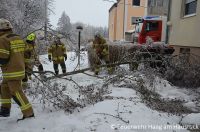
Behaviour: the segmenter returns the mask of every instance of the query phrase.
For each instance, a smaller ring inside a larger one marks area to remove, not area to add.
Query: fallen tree
[[[149,76],[148,80],[152,83],[154,80],[155,76],[159,76],[167,79],[171,82],[176,85],[179,80],[179,83],[183,82],[183,84],[189,83],[183,79],[191,80],[190,85],[184,85],[190,87],[195,86],[200,86],[199,82],[200,76],[193,76],[194,74],[197,75],[199,74],[200,66],[195,60],[195,66],[192,62],[188,62],[182,54],[174,56],[159,56],[162,57],[160,60],[156,60],[154,57],[139,59],[139,60],[135,57],[128,59],[133,54],[128,54],[130,55],[124,56],[123,60],[117,61],[113,63],[109,64],[102,65],[98,66],[101,68],[110,66],[115,67],[115,71],[113,75],[103,78],[84,72],[94,69],[94,66],[83,69],[65,73],[66,74],[55,75],[55,73],[51,71],[42,71],[44,72],[33,71],[32,73],[40,82],[43,86],[38,87],[41,95],[42,102],[47,102],[51,104],[57,108],[63,109],[72,113],[75,109],[84,107],[89,104],[94,104],[107,98],[103,96],[108,92],[108,86],[117,83],[123,82],[128,76],[132,76],[137,83],[126,83],[131,86],[128,88],[131,88],[141,93],[141,97],[150,108],[170,113],[177,114],[191,113],[192,111],[184,107],[181,103],[183,103],[182,101],[178,100],[173,101],[169,100],[164,100],[160,99],[160,97],[155,94],[153,90],[146,88],[142,83],[139,76],[135,76],[134,72],[135,73],[139,72],[145,75],[145,76]],[[78,73],[83,73],[83,74],[95,77],[104,80],[104,84],[100,87],[95,85],[81,86],[75,81],[71,77],[71,75],[80,74]],[[60,88],[56,82],[57,79],[63,79],[74,84],[74,88],[78,90],[79,94],[84,98],[79,98],[76,100],[72,99],[69,95],[64,94],[65,89]],[[141,70],[136,70],[132,71],[120,66],[122,65],[131,64],[135,63],[140,64],[147,64],[145,68]],[[184,78],[185,75],[179,74],[183,71],[187,73],[190,72],[188,69],[192,70],[192,74],[187,74],[191,76],[190,78]],[[154,67],[152,71],[151,63],[160,63],[165,66]],[[150,52],[142,52],[144,53],[153,56]],[[181,77],[180,78],[173,80],[177,76]],[[38,90],[32,93],[36,94]],[[43,77],[41,79],[39,75]],[[172,105],[174,107],[168,107]]]

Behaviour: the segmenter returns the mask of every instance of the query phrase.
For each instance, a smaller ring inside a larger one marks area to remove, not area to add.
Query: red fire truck
[[[134,38],[134,41],[138,42],[140,44],[145,44],[147,39],[149,38],[152,39],[153,42],[165,42],[166,34],[167,18],[168,17],[162,16],[145,16],[147,17],[140,18],[136,20],[136,22],[135,33],[133,34]]]

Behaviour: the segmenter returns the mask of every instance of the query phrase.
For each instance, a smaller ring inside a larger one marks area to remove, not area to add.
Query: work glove
[[[52,59],[51,61],[51,55],[48,55],[48,58],[51,63]]]
[[[67,60],[67,56],[68,55],[64,54],[65,62]]]

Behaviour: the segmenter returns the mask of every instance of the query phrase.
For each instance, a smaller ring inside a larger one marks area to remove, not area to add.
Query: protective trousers
[[[20,106],[21,112],[22,112],[24,117],[28,117],[32,115],[33,115],[33,111],[32,107],[24,93],[23,94],[22,88],[22,84],[21,80],[14,80],[12,81],[3,81],[1,87],[1,98],[0,100],[1,104],[1,108],[5,109],[5,108],[9,110],[10,112],[11,106],[11,99],[12,97],[14,101]]]
[[[61,68],[63,73],[66,73],[66,67],[65,62],[61,62],[63,63],[60,63]],[[58,65],[60,64],[54,63],[53,65],[55,73],[56,73],[57,76],[59,72]]]
[[[94,65],[95,69],[93,70],[95,70],[95,74],[98,75],[100,71],[100,65],[102,65],[102,61],[106,61],[105,62],[107,65],[110,64],[109,58],[108,54],[107,56],[97,57],[99,58],[95,60],[95,64]],[[113,67],[109,66],[107,66],[108,73],[111,74],[112,74],[113,70]]]

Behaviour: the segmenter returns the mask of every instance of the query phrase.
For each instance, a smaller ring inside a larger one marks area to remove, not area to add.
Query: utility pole
[[[125,33],[127,29],[127,16],[128,18],[127,14],[128,16],[128,11],[127,7],[128,3],[128,0],[124,0],[123,7],[124,5],[123,9],[124,7],[124,11],[123,14],[124,12],[123,16],[124,14],[123,19],[123,39],[126,40],[126,38],[124,37],[126,37],[125,34]]]
[[[170,21],[171,11],[171,5],[172,1],[170,0],[168,2],[168,8],[167,19],[167,23]],[[164,43],[169,44],[169,37],[170,25],[167,24],[166,32],[166,42]]]
[[[48,16],[48,0],[45,0],[45,19],[44,32],[45,44],[47,41],[47,30]]]
[[[123,38],[125,41],[125,20],[126,16],[125,18],[126,13],[125,15],[126,8],[125,10],[126,6],[126,0],[124,0],[123,7],[124,5],[123,9],[124,7],[123,16]]]

